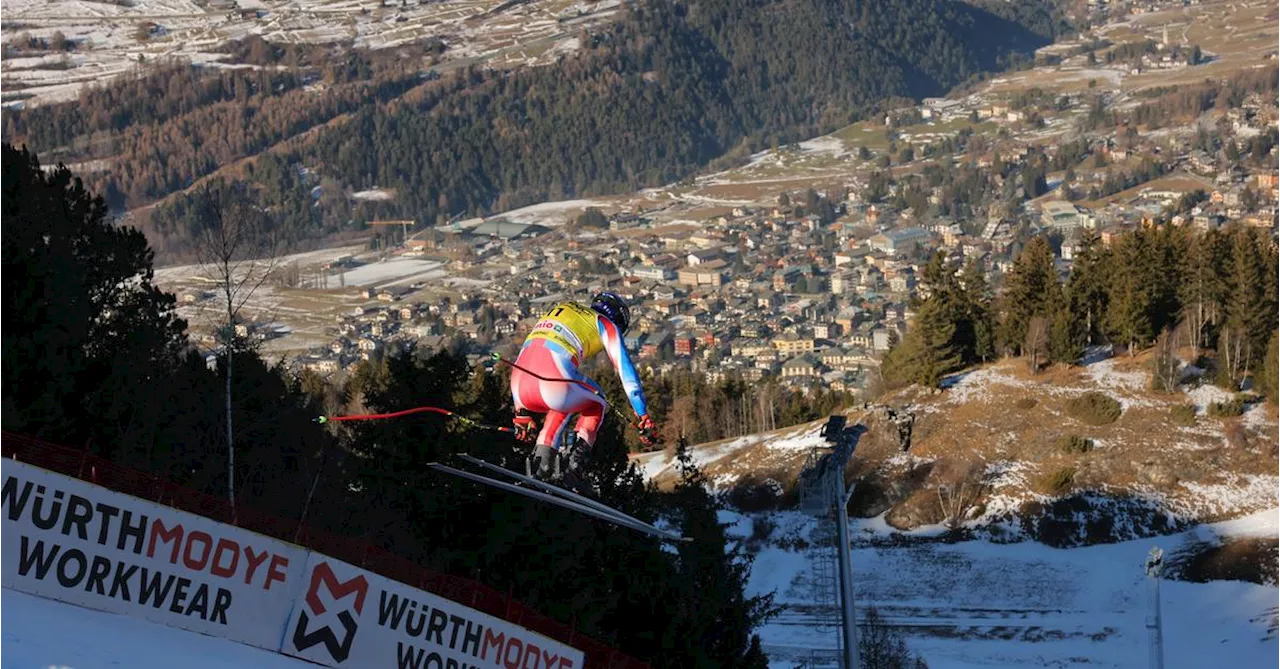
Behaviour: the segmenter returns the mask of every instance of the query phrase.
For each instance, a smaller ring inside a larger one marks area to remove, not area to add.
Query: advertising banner
[[[475,667],[517,669],[581,669],[585,654],[567,645],[454,602],[313,552],[309,557],[303,580],[304,589],[288,622],[281,652],[332,667],[358,667],[362,669],[469,669]]]
[[[104,610],[278,651],[286,622],[302,587],[302,574],[307,562],[307,551],[268,537],[116,492],[11,459],[2,460],[2,582],[5,587],[98,610]]]

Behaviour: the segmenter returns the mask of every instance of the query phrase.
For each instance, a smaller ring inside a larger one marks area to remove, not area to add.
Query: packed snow
[[[378,287],[444,277],[448,274],[439,268],[443,266],[440,262],[411,258],[394,258],[371,263],[343,272],[343,280],[347,286],[369,286]]]
[[[117,614],[92,610],[4,588],[2,598],[3,669],[171,669],[178,666],[187,669],[296,669],[315,668],[314,664],[250,646]]]
[[[1196,411],[1198,415],[1205,415],[1210,405],[1217,402],[1227,402],[1234,398],[1234,394],[1228,391],[1216,386],[1205,384],[1189,390],[1186,393],[1196,407]]]
[[[1114,359],[1106,359],[1086,366],[1086,373],[1095,385],[1105,388],[1110,388],[1135,392],[1141,392],[1146,389],[1149,379],[1146,373],[1139,371],[1122,372],[1115,369]]]
[[[819,433],[821,426],[813,427],[802,425],[774,432],[749,435],[706,446],[699,446],[690,450],[691,459],[698,468],[703,469],[711,464],[720,462],[750,447],[763,443],[770,452],[802,452],[825,443]],[[654,452],[637,455],[632,459],[645,480],[652,480],[661,475],[678,471],[679,463],[665,452]],[[736,476],[724,475],[713,480],[716,485],[730,485],[736,480]]]
[[[1184,546],[1232,538],[1277,537],[1277,508],[1235,520],[1196,527],[1182,533],[1158,538],[1062,550],[1031,542],[1009,545],[977,541],[889,546],[871,541],[892,532],[882,517],[852,521],[856,603],[861,614],[871,605],[904,636],[909,650],[921,656],[932,669],[964,669],[1000,666],[1045,666],[1136,667],[1148,663],[1148,581],[1142,569],[1149,549],[1158,545],[1170,556]],[[1279,649],[1275,629],[1277,588],[1238,581],[1193,582],[1161,581],[1165,667],[1170,669],[1218,666],[1273,667]],[[759,630],[772,667],[794,667],[816,649],[835,649],[839,632],[836,611],[814,605],[810,552],[769,546],[756,552],[748,586],[748,595],[774,593],[785,611]],[[775,539],[812,529],[813,520],[796,512],[776,512]],[[736,512],[722,512],[732,535],[745,536],[754,525]],[[941,533],[938,527],[925,527],[912,533],[918,537]]]
[[[1255,509],[1275,500],[1277,490],[1280,486],[1280,477],[1272,475],[1237,474],[1233,472],[1221,472],[1218,482],[1208,484],[1184,481],[1178,484],[1189,492],[1194,504],[1180,503],[1177,498],[1169,497],[1161,500],[1170,508],[1186,517],[1194,517],[1198,515],[1217,515],[1237,513],[1243,510]]]
[[[505,212],[495,216],[512,222],[540,225],[546,227],[558,227],[562,225],[578,213],[588,207],[598,206],[600,204],[592,200],[576,199],[577,200],[553,201],[545,202]]]
[[[803,141],[798,144],[801,149],[807,152],[828,153],[838,156],[842,156],[850,153],[846,149],[843,141],[837,137],[827,135]]]

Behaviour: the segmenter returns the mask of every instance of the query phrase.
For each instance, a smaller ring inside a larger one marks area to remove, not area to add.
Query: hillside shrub
[[[1190,404],[1182,404],[1171,407],[1170,412],[1173,420],[1176,424],[1184,426],[1193,426],[1196,422],[1196,410],[1194,405]]]
[[[1067,405],[1067,412],[1075,418],[1089,425],[1098,426],[1109,424],[1118,419],[1122,412],[1120,403],[1104,393],[1091,391],[1069,401]]]
[[[1055,440],[1055,447],[1060,450],[1067,453],[1086,453],[1093,449],[1093,440],[1076,435],[1064,435]]]
[[[1229,446],[1234,449],[1245,450],[1251,450],[1253,445],[1249,433],[1248,429],[1237,421],[1233,421],[1224,426],[1224,436]]]
[[[753,553],[757,553],[772,536],[777,528],[777,524],[771,516],[764,514],[759,514],[752,517],[751,533],[746,542],[748,550]]]
[[[873,605],[866,609],[858,637],[859,665],[868,669],[884,669],[895,668],[928,669],[928,665],[922,657],[913,655],[906,644],[904,636],[900,629],[887,623]]]
[[[783,486],[776,480],[772,478],[759,479],[749,476],[742,479],[727,492],[726,501],[732,506],[741,511],[750,513],[773,510],[780,508],[785,491]]]
[[[1242,415],[1244,411],[1244,403],[1238,398],[1234,398],[1225,402],[1214,402],[1209,405],[1208,412],[1210,416],[1222,418],[1229,417],[1234,417]]]
[[[1035,407],[1038,403],[1036,399],[1027,397],[1016,400],[1014,404],[1019,410],[1028,410]]]
[[[1042,476],[1038,481],[1037,489],[1043,494],[1050,495],[1059,495],[1071,491],[1076,473],[1075,467],[1067,466],[1049,472]]]

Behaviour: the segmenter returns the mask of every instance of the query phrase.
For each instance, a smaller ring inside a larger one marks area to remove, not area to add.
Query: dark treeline
[[[656,667],[766,667],[755,628],[775,611],[771,598],[743,595],[751,558],[729,539],[717,517],[721,502],[709,495],[696,468],[683,459],[681,484],[670,494],[647,488],[627,459],[621,422],[608,420],[587,473],[599,486],[603,501],[648,521],[663,515],[695,541],[671,551],[643,535],[433,472],[425,464],[464,451],[519,467],[517,447],[508,434],[471,428],[433,414],[396,420],[319,424],[313,418],[349,406],[384,412],[434,404],[489,423],[510,424],[510,396],[504,374],[473,369],[457,350],[406,350],[364,367],[348,383],[336,388],[314,375],[296,377],[249,348],[236,351],[232,384],[237,501],[289,520],[390,549],[427,568],[473,577]],[[213,495],[226,495],[229,479],[223,400],[227,356],[219,351],[214,368],[185,341],[185,324],[174,315],[174,297],[154,288],[151,251],[139,231],[109,223],[104,199],[85,190],[65,167],[45,172],[33,154],[3,145],[4,268],[3,408],[8,430],[70,445]]]
[[[1076,33],[1076,28],[1062,11],[1067,3],[1058,1],[1052,2],[1027,2],[999,0],[970,0],[970,3],[990,13],[1017,24],[1037,36],[1053,42],[1060,38]]]
[[[273,67],[274,74],[168,65],[121,83],[88,91],[76,102],[5,112],[5,139],[68,162],[104,158],[105,168],[84,178],[114,209],[137,208],[184,190],[213,171],[272,147],[334,185],[301,234],[315,239],[332,233],[334,220],[353,220],[341,192],[377,186],[398,189],[397,201],[357,205],[361,219],[392,215],[428,222],[461,214],[493,213],[547,199],[632,190],[676,181],[710,165],[725,166],[775,142],[786,143],[838,128],[872,112],[898,106],[1003,67],[1045,43],[1058,19],[1035,3],[992,3],[992,12],[964,2],[805,0],[799,2],[704,0],[692,5],[655,0],[625,11],[619,21],[593,34],[581,33],[582,50],[550,66],[506,72],[466,68],[435,82],[423,83],[416,73],[439,55],[442,44],[420,44],[375,52],[275,45],[254,37],[227,47],[234,60]],[[293,195],[267,183],[256,190],[264,199],[279,202]]]
[[[75,102],[44,105],[27,110],[4,110],[4,140],[15,145],[24,145],[48,155],[64,147],[77,158],[112,156],[121,144],[115,134],[133,126],[156,125],[211,104],[234,101],[244,105],[253,97],[285,92],[300,85],[299,78],[290,73],[265,70],[221,70],[214,74],[185,62],[170,61],[139,68],[109,85],[96,85],[86,88]],[[82,156],[81,150],[90,152]]]
[[[924,283],[930,295],[919,304],[916,320],[904,341],[887,355],[883,371],[887,384],[915,383],[936,386],[942,375],[999,354],[1026,356],[1033,370],[1050,363],[1076,364],[1088,345],[1111,344],[1131,355],[1158,342],[1163,353],[1189,347],[1198,366],[1210,369],[1216,383],[1235,392],[1251,376],[1255,390],[1275,401],[1277,393],[1275,365],[1280,267],[1275,244],[1264,230],[1241,226],[1205,231],[1164,225],[1142,228],[1120,235],[1107,246],[1089,233],[1075,252],[1071,271],[1063,278],[1055,267],[1054,253],[1046,236],[1035,236],[1016,258],[999,300],[992,302],[980,274],[971,267],[956,277],[957,268],[938,255],[925,270]]]
[[[643,381],[649,413],[669,443],[674,443],[682,437],[694,445],[787,427],[823,418],[855,401],[850,394],[820,389],[809,393],[783,387],[771,378],[757,383],[732,377],[719,383],[708,382],[701,374],[677,371],[661,377],[644,376]],[[627,407],[624,393],[614,371],[604,362],[587,371],[588,375],[598,381],[614,406]],[[635,435],[628,435],[627,442],[632,451],[642,448]]]
[[[121,152],[115,158],[113,171],[86,178],[87,182],[104,195],[113,208],[137,206],[191,186],[198,179],[225,165],[267,149],[273,145],[370,103],[394,98],[419,82],[417,74],[408,73],[376,82],[359,82],[329,87],[320,95],[300,88],[273,96],[262,95],[249,98],[246,102],[230,101],[208,105],[164,124],[131,126],[120,139]]]
[[[1044,41],[1022,27],[964,3],[932,3],[807,0],[781,8],[774,2],[710,0],[689,5],[656,0],[634,8],[620,21],[597,34],[582,34],[583,52],[551,69],[465,73],[411,105],[362,110],[348,127],[324,134],[299,160],[331,170],[352,187],[394,186],[402,196],[386,212],[432,222],[439,217],[492,212],[538,201],[654,186],[680,179],[717,158],[748,155],[775,140],[784,143],[843,126],[888,100],[936,94],[980,72],[1000,67],[1010,52],[1033,49]]]
[[[1275,65],[1267,68],[1245,71],[1228,78],[1217,80],[1207,80],[1201,84],[1182,87],[1158,100],[1140,105],[1131,112],[1131,117],[1135,123],[1151,126],[1165,126],[1196,119],[1200,114],[1213,109],[1222,110],[1239,107],[1249,93],[1275,94],[1277,87],[1277,81],[1280,71]]]
[[[280,70],[215,70],[186,63],[163,63],[106,86],[90,87],[74,102],[38,106],[30,110],[4,111],[4,140],[68,162],[103,158],[106,169],[82,177],[93,190],[103,194],[112,210],[140,207],[192,186],[195,181],[219,169],[352,111],[397,97],[426,80],[409,61],[402,62],[365,52],[339,54],[312,65],[321,54],[293,58],[293,66]],[[306,82],[317,82],[320,88],[304,87]],[[292,47],[286,54],[300,53]]]

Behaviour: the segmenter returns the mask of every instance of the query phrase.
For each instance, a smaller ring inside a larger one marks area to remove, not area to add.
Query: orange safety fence
[[[4,456],[89,482],[115,491],[236,526],[310,549],[497,617],[583,651],[585,655],[585,666],[592,669],[651,669],[648,664],[624,654],[604,643],[577,633],[571,627],[549,617],[493,588],[476,581],[424,568],[401,556],[375,546],[370,541],[340,536],[237,504],[234,515],[227,500],[181,486],[152,474],[119,465],[84,451],[50,443],[23,435],[2,431],[0,435],[0,451]]]

